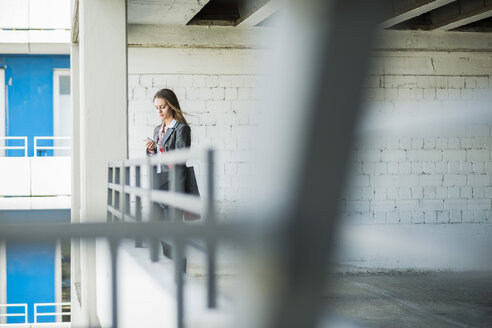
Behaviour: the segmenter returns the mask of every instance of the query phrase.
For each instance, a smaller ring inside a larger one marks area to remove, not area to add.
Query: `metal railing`
[[[39,140],[50,140],[54,141],[61,140],[65,140],[70,141],[72,137],[41,136],[34,136],[34,157],[38,157],[38,151],[57,150],[62,150],[71,151],[71,145],[65,146],[45,146],[39,145]],[[28,136],[0,136],[0,142],[3,140],[24,140],[24,146],[5,146],[0,143],[0,150],[24,150],[24,157],[28,156]]]
[[[194,228],[198,234],[196,237],[204,238],[207,246],[206,258],[207,262],[207,303],[209,308],[215,308],[217,304],[216,299],[216,240],[212,238],[206,238],[207,233],[204,228],[213,230],[216,225],[214,198],[214,153],[212,149],[204,152],[193,152],[187,149],[171,151],[163,155],[152,156],[147,158],[110,163],[108,167],[108,187],[107,218],[108,222],[123,221],[157,223],[163,220],[161,205],[171,206],[168,210],[170,222],[162,222],[179,229],[183,232],[187,231],[191,232],[192,227],[185,225],[180,215],[183,210],[198,214],[204,219],[203,226]],[[184,281],[183,277],[184,251],[185,246],[191,238],[182,233],[173,233],[173,249],[174,271],[176,280],[177,318],[177,328],[184,327]],[[178,186],[178,177],[188,160],[205,161],[207,169],[206,180],[207,192],[205,197],[183,194],[184,186]],[[157,168],[161,165],[168,165],[170,178],[170,191],[155,189],[157,176]],[[110,240],[112,258],[113,290],[116,291],[117,282],[116,269],[116,244]],[[150,238],[150,256],[152,261],[158,261],[159,238]],[[142,214],[142,205],[145,201],[148,206],[149,214],[145,219]],[[135,196],[135,214],[131,214],[131,195]],[[117,326],[117,313],[113,310],[113,326]],[[113,296],[113,309],[116,308],[117,297],[114,291]],[[136,238],[136,247],[143,246],[142,239]],[[143,175],[143,166],[147,169],[148,176]],[[143,187],[143,181],[146,177],[148,186]]]
[[[34,323],[38,323],[38,317],[45,316],[53,316],[58,317],[71,316],[71,311],[70,311],[71,306],[71,302],[62,302],[58,303],[35,303],[34,306]],[[56,310],[53,312],[39,312],[38,307],[61,307],[62,310],[60,312]],[[68,308],[69,310],[68,312],[63,312],[63,308]]]
[[[1,137],[0,135],[0,141],[3,140],[23,140],[24,142],[24,146],[1,146],[0,144],[0,150],[24,150],[24,157],[27,157],[28,149],[28,144],[27,137],[23,136],[24,137],[5,136]]]
[[[61,140],[66,140],[70,141],[72,137],[67,137],[47,136],[35,136],[34,139],[34,157],[38,157],[38,151],[43,150],[71,150],[71,146],[42,146],[38,145],[38,141],[43,140],[54,140],[52,141]]]
[[[14,317],[24,317],[24,323],[27,324],[28,322],[28,314],[27,303],[20,303],[16,304],[0,304],[0,309],[5,308],[5,309],[12,308],[23,308],[25,312],[21,313],[2,313],[1,312],[0,317],[7,317],[5,318]]]
[[[134,239],[136,247],[143,245],[148,240],[151,260],[157,261],[159,257],[159,241],[163,239],[171,240],[173,244],[173,255],[176,286],[177,314],[177,328],[184,328],[184,276],[183,270],[185,247],[188,241],[203,240],[207,246],[206,256],[207,264],[207,308],[216,308],[216,244],[222,240],[239,241],[244,240],[245,230],[231,225],[219,224],[216,219],[214,191],[214,150],[200,152],[182,149],[146,158],[116,162],[108,164],[108,194],[106,222],[94,223],[35,223],[27,225],[23,224],[1,224],[0,240],[15,240],[19,242],[36,240],[40,241],[62,239],[83,239],[104,238],[108,240],[110,246],[112,305],[112,328],[118,327],[118,278],[117,271],[118,247],[122,239]],[[178,174],[188,160],[201,160],[206,162],[206,193],[201,197],[183,194],[176,182]],[[156,189],[156,168],[161,165],[168,165],[174,169],[170,170],[171,186],[170,191]],[[201,221],[196,224],[187,224],[178,217],[183,210],[201,215]],[[169,221],[162,221],[161,204],[169,204]],[[133,195],[136,199],[135,215],[130,212],[130,200]],[[144,216],[141,211],[144,200],[149,206],[149,213]],[[142,173],[144,166],[149,174],[145,177]],[[145,184],[143,179],[148,179]]]

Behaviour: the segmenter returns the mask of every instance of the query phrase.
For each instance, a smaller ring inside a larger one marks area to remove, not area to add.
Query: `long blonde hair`
[[[172,90],[168,89],[161,89],[154,95],[153,100],[157,98],[165,100],[173,112],[173,118],[177,121],[181,123],[188,124],[184,116],[184,112],[181,109],[176,95]]]

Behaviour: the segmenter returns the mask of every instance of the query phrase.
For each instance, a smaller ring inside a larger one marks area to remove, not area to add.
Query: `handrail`
[[[219,228],[215,223],[214,183],[213,157],[215,153],[211,149],[201,152],[188,149],[180,149],[144,158],[108,163],[108,179],[107,218],[108,222],[117,221],[131,221],[139,223],[143,221],[141,207],[144,199],[149,208],[150,212],[148,223],[161,221],[159,205],[168,205],[171,220],[169,228],[182,228],[183,232],[179,238],[174,237],[174,256],[173,256],[177,287],[177,328],[183,328],[184,295],[183,290],[184,281],[182,271],[184,260],[184,246],[190,239],[185,237],[187,230],[192,230],[197,227],[183,226],[182,220],[178,215],[178,209],[200,214],[204,221],[203,228]],[[207,163],[207,188],[206,197],[202,197],[184,194],[176,184],[178,171],[184,169],[182,165],[190,160],[199,160]],[[216,308],[216,282],[215,278],[216,266],[216,242],[204,236],[206,244],[208,307]],[[153,187],[157,177],[156,169],[162,165],[168,165],[171,182],[171,191],[158,190]],[[150,248],[151,259],[155,262],[158,258],[159,242],[151,237]],[[130,198],[135,196],[136,204],[135,215],[132,215],[130,208]],[[143,166],[147,169],[148,176],[144,177],[142,173]],[[146,177],[148,186],[143,187],[142,183]],[[116,280],[116,273],[113,269],[113,285]],[[137,241],[136,246],[142,246],[142,241]],[[113,304],[117,301],[113,293]],[[205,236],[206,229],[201,232]]]
[[[0,136],[0,140],[24,140],[24,146],[0,146],[0,150],[3,149],[7,150],[22,149],[24,150],[24,157],[27,157],[28,147],[28,142],[27,137],[23,136]]]
[[[38,150],[71,150],[71,146],[39,146],[38,144],[38,140],[71,140],[71,137],[67,137],[49,136],[35,136],[34,139],[34,157],[38,157],[37,154]]]
[[[34,323],[38,323],[38,316],[59,316],[63,317],[64,316],[71,316],[71,310],[68,312],[57,312],[55,309],[55,312],[44,312],[38,313],[38,307],[57,306],[67,307],[67,306],[71,308],[71,303],[69,302],[60,302],[56,303],[35,303],[34,306]]]
[[[24,309],[24,313],[4,313],[6,314],[0,313],[0,317],[24,317],[24,323],[27,324],[28,322],[28,316],[27,303],[18,303],[14,304],[0,304],[0,308],[5,307],[3,308],[14,307],[23,307]]]

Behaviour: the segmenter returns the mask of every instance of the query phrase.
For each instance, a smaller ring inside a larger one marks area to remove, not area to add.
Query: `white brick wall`
[[[364,136],[356,143],[354,161],[345,199],[344,213],[349,221],[360,224],[383,223],[391,224],[400,223],[426,224],[431,223],[492,223],[492,129],[490,122],[471,119],[454,122],[447,127],[439,124],[439,117],[446,119],[447,111],[472,112],[475,107],[492,109],[491,94],[492,80],[488,72],[477,74],[473,54],[469,54],[469,63],[463,62],[459,54],[445,56],[448,64],[426,71],[422,64],[443,56],[438,53],[427,53],[410,52],[394,54],[384,52],[379,59],[385,64],[374,70],[367,80],[368,96],[367,112],[369,117],[373,114],[392,114],[398,118],[409,120],[420,115],[426,115],[436,120],[428,128],[416,126],[401,133]],[[458,69],[463,73],[459,75],[452,73]]]
[[[169,88],[176,92],[181,106],[192,132],[192,149],[201,149],[211,145],[217,150],[216,165],[216,196],[219,203],[219,216],[227,220],[229,214],[244,197],[247,192],[245,180],[250,176],[250,153],[252,132],[257,123],[259,91],[258,90],[262,79],[249,68],[249,56],[243,55],[232,49],[227,56],[229,61],[234,62],[236,74],[232,74],[230,66],[225,72],[222,67],[212,64],[216,62],[216,54],[210,54],[208,50],[188,49],[189,62],[177,60],[181,52],[171,53],[163,52],[163,57],[153,57],[158,68],[160,61],[174,61],[180,64],[165,72],[160,72],[155,74],[139,73],[139,67],[130,67],[129,84],[129,156],[135,158],[145,156],[144,137],[152,137],[154,127],[160,123],[157,115],[153,110],[152,96],[161,88]],[[201,193],[204,193],[204,163],[192,163],[195,169]],[[202,67],[199,74],[188,73],[197,59],[204,65],[210,64],[206,69]],[[131,63],[139,63],[136,57],[140,55],[134,51],[129,53]],[[221,55],[225,55],[226,50],[221,50]],[[150,64],[146,63],[143,72]]]
[[[433,114],[437,122],[392,135],[373,135],[363,138],[356,144],[350,184],[344,197],[344,213],[352,223],[410,223],[414,224],[445,223],[479,223],[492,222],[492,128],[488,122],[455,122],[449,128],[439,125],[439,114],[445,119],[447,111],[469,111],[474,108],[490,106],[492,81],[489,72],[477,68],[485,62],[484,55],[477,53],[456,54],[409,51],[377,54],[376,62],[380,62],[367,78],[368,97],[367,112],[371,114],[394,114],[405,119]],[[252,174],[249,162],[249,152],[252,146],[251,130],[260,120],[257,103],[261,96],[261,79],[251,67],[258,67],[251,49],[246,51],[221,49],[216,51],[200,49],[173,50],[165,49],[158,56],[154,55],[157,49],[129,51],[129,144],[131,157],[141,157],[144,153],[142,138],[151,135],[155,125],[160,124],[153,110],[152,97],[162,87],[172,88],[176,93],[192,129],[192,147],[197,148],[212,144],[218,150],[217,173],[218,182],[216,191],[223,217],[239,203],[246,191],[244,181]],[[200,162],[195,164],[200,185],[203,177]],[[138,55],[149,50],[154,56]],[[218,58],[226,58],[226,65],[221,65]],[[442,64],[432,66],[432,60]],[[148,57],[156,62],[149,63]]]

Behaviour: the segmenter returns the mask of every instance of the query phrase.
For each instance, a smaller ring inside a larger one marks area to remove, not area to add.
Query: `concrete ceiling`
[[[147,24],[170,25],[186,25],[210,0],[128,0],[128,24]]]
[[[492,21],[488,18],[492,17],[492,0],[387,0],[387,13],[386,18],[382,25],[383,28],[388,28],[414,30],[450,30],[455,29],[467,30],[474,29],[478,31],[492,31]]]
[[[280,0],[128,0],[128,24],[177,25],[224,25],[246,27],[261,26],[270,17],[280,11],[284,1]],[[479,31],[492,31],[492,0],[385,0],[385,17],[381,24],[382,29],[429,30],[475,29]]]

